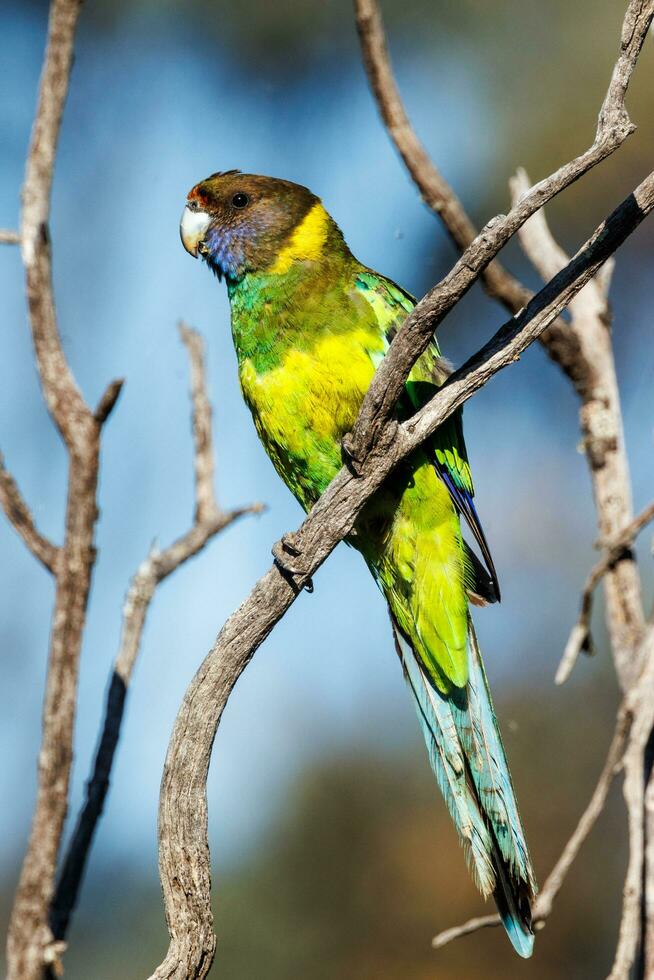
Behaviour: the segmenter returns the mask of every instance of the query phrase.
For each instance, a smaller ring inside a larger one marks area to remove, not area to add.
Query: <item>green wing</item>
[[[463,434],[462,409],[458,409],[438,429],[429,442],[436,468],[447,487],[457,509],[464,517],[478,543],[491,579],[494,598],[500,597],[497,575],[488,544],[474,504],[474,487]],[[356,288],[371,306],[389,345],[404,320],[416,304],[415,298],[391,281],[363,267],[356,276]],[[401,416],[406,418],[427,403],[452,370],[442,355],[435,337],[409,374],[406,386],[406,396],[401,402],[399,408]]]

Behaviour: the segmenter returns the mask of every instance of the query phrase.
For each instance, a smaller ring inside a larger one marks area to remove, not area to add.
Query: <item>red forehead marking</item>
[[[189,193],[187,199],[192,200],[198,201],[200,203],[205,203],[207,200],[207,195],[200,190],[200,184],[197,184]]]

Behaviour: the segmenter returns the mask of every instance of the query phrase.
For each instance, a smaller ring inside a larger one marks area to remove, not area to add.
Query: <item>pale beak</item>
[[[211,221],[210,217],[206,212],[200,211],[192,211],[186,206],[181,217],[180,228],[180,236],[185,249],[194,257],[198,257],[199,246],[203,239],[207,231]]]

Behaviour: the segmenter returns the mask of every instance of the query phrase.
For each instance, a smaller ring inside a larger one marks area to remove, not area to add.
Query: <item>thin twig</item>
[[[583,587],[579,617],[572,629],[555,677],[555,682],[560,685],[567,680],[581,651],[592,649],[590,626],[594,592],[603,578],[630,547],[641,530],[654,519],[654,503],[651,503],[624,528],[612,541],[605,544],[605,554],[594,566],[589,574]]]
[[[394,467],[418,447],[440,424],[498,371],[514,361],[538,337],[654,206],[654,172],[609,216],[565,270],[535,296],[523,313],[509,321],[482,350],[449,378],[427,406],[405,424],[388,423],[355,476],[348,465],[339,472],[293,537],[298,555],[293,561],[302,571],[293,582],[275,565],[261,578],[240,608],[228,619],[185,694],[170,741],[162,781],[159,816],[159,845],[160,871],[170,938],[167,956],[152,976],[157,980],[191,977],[201,980],[209,971],[216,947],[210,898],[210,873],[207,828],[206,778],[215,734],[229,694],[254,653],[339,541],[351,532],[367,500],[381,486]],[[377,370],[371,386],[373,400],[378,398],[380,386],[404,371],[403,352],[416,318],[420,317],[422,302],[403,324],[384,361],[387,371]],[[356,426],[364,425],[364,441],[370,437],[360,416]],[[420,352],[416,344],[412,356],[416,360]]]
[[[0,244],[15,245],[20,244],[20,236],[18,232],[7,229],[0,229]]]
[[[604,808],[608,793],[620,765],[624,752],[630,725],[630,715],[624,703],[618,711],[615,729],[605,762],[590,800],[554,867],[548,876],[533,907],[533,921],[535,929],[542,928],[551,913],[554,902],[576,857]],[[447,929],[435,936],[431,943],[434,948],[440,948],[452,941],[486,927],[501,925],[501,918],[497,913],[489,916],[473,918],[458,926]]]
[[[0,503],[8,519],[32,553],[44,566],[47,570],[54,574],[59,549],[49,541],[36,527],[31,513],[11,473],[6,469],[2,453],[0,453]]]
[[[501,924],[501,917],[496,913],[475,917],[470,919],[458,926],[450,928],[441,932],[434,937],[431,942],[432,948],[438,949],[463,936],[477,932],[485,928],[495,927]]]
[[[131,580],[125,601],[119,650],[111,673],[100,737],[90,777],[86,785],[85,798],[63,860],[50,910],[50,925],[55,941],[65,940],[76,904],[97,825],[103,810],[122,724],[128,687],[141,646],[146,617],[157,586],[183,564],[201,550],[217,534],[245,514],[260,513],[263,508],[258,504],[226,512],[221,511],[216,501],[213,478],[214,460],[210,403],[207,395],[202,337],[185,324],[180,324],[180,335],[188,351],[191,378],[192,430],[194,444],[195,512],[192,527],[165,550],[152,549]]]

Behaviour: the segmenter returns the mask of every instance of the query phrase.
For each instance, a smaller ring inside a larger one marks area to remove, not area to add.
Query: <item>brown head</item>
[[[342,244],[342,236],[316,196],[304,186],[280,179],[230,171],[214,174],[193,187],[188,195],[180,226],[181,239],[186,250],[195,257],[201,256],[217,274],[237,281],[249,272],[270,271],[286,271],[291,261],[316,259],[335,234]]]

